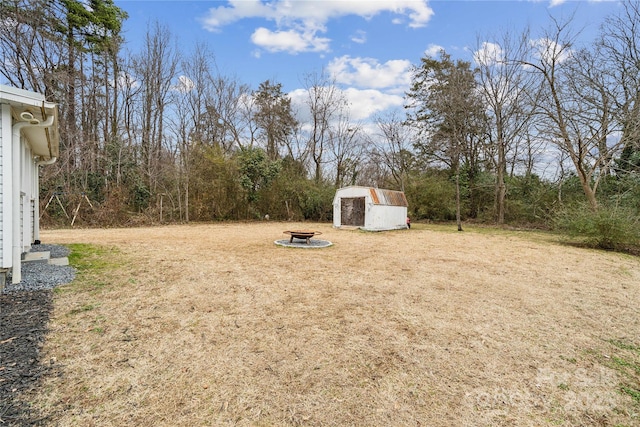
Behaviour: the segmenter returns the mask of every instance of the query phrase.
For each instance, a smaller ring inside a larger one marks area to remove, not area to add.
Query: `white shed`
[[[57,104],[46,102],[44,95],[3,85],[0,85],[0,285],[4,283],[5,274],[11,269],[13,284],[21,281],[21,255],[29,251],[32,243],[39,241],[39,189],[38,172],[39,166],[55,162],[59,151],[59,141],[57,111]]]
[[[376,231],[399,229],[407,228],[406,221],[408,204],[404,193],[400,191],[388,190],[369,187],[349,186],[337,190],[333,203],[333,225],[337,228],[344,226],[355,226],[365,230]]]

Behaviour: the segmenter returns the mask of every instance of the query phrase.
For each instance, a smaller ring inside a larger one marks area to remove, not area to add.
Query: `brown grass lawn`
[[[86,243],[100,246],[91,268],[57,291],[43,360],[56,366],[56,375],[50,375],[30,402],[56,426],[531,426],[640,425],[640,258],[561,245],[554,237],[545,234],[478,229],[457,233],[454,227],[416,225],[410,230],[379,233],[334,229],[328,224],[263,223],[165,226],[152,228],[48,230],[42,233],[43,243]],[[322,249],[293,249],[274,245],[274,240],[288,238],[281,231],[297,228],[317,229],[335,245]]]

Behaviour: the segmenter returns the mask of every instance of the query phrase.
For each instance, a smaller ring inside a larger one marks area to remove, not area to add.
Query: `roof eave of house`
[[[23,128],[22,132],[28,143],[34,156],[37,156],[43,160],[59,157],[58,109],[55,103],[47,102],[44,96],[40,94],[4,85],[0,85],[0,103],[10,104],[14,123],[20,122],[41,123],[45,121],[52,116],[54,117],[52,125],[47,127],[30,126]]]

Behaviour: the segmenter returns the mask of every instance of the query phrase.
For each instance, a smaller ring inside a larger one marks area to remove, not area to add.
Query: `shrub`
[[[455,185],[444,172],[431,171],[415,177],[405,186],[405,194],[407,198],[409,206],[408,214],[414,220],[449,221],[455,219]]]
[[[557,202],[557,189],[550,183],[541,179],[535,175],[529,175],[524,177],[516,176],[506,178],[507,191],[505,221],[513,225],[523,225],[529,227],[542,228],[548,228],[550,220]]]
[[[617,205],[608,206],[603,204],[596,210],[591,209],[587,205],[581,204],[563,209],[556,214],[554,223],[557,229],[566,232],[571,238],[582,242],[592,247],[611,250],[627,250],[640,248],[640,218],[633,209]]]
[[[305,220],[324,221],[329,221],[333,219],[333,200],[335,193],[335,189],[332,185],[321,183],[308,182],[300,198],[299,203]]]

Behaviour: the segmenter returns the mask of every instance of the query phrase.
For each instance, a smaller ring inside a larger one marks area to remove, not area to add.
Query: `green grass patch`
[[[561,355],[560,358],[562,360],[566,361],[570,363],[575,364],[577,363],[577,359],[574,357],[566,357]]]
[[[77,314],[94,310],[97,306],[92,304],[86,304],[78,308],[72,310],[67,314],[72,315],[73,315]]]
[[[621,386],[621,391],[626,394],[630,396],[635,402],[638,405],[640,405],[640,390],[626,386],[622,385],[624,386]]]
[[[623,340],[611,339],[613,340],[608,340],[609,343],[621,349],[628,350],[630,350],[639,354],[640,356],[640,346],[622,341]]]
[[[607,356],[601,355],[598,359],[604,365],[618,372],[621,381],[618,391],[631,397],[635,406],[640,406],[640,345],[625,340],[617,339],[611,339],[606,341],[612,345],[612,354]]]
[[[71,251],[68,257],[70,265],[76,269],[76,278],[70,285],[56,288],[57,292],[65,292],[72,289],[77,291],[81,290],[98,291],[112,284],[113,282],[110,277],[109,271],[121,268],[125,266],[127,262],[124,256],[117,248],[83,243],[81,244],[72,244],[68,245]]]
[[[638,374],[640,375],[640,365],[637,363],[632,362],[626,359],[624,359],[617,357],[613,357],[611,362],[620,368],[625,369],[630,369],[634,371]]]
[[[72,250],[69,256],[69,262],[79,273],[88,272],[98,272],[118,265],[115,255],[119,254],[115,248],[108,248],[103,246],[87,244],[71,244],[67,246]]]

